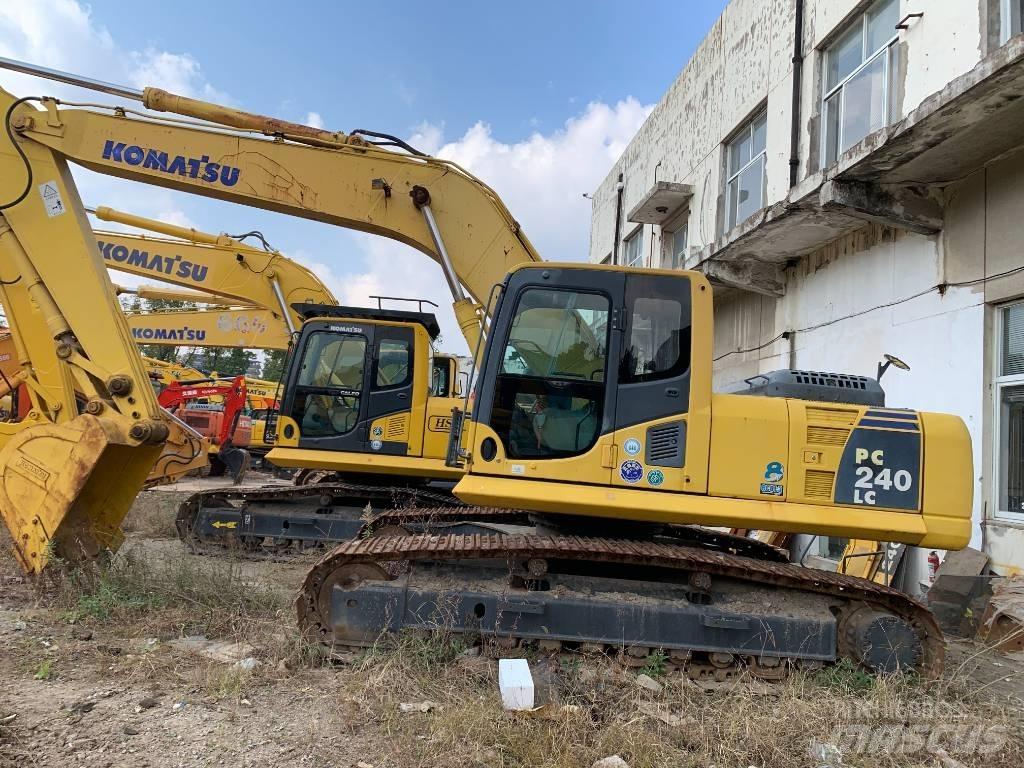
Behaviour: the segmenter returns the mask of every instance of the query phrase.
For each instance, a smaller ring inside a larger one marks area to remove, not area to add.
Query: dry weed
[[[793,674],[784,682],[768,685],[743,681],[710,692],[688,681],[678,672],[660,677],[665,689],[656,695],[637,687],[634,674],[607,660],[531,657],[535,680],[543,690],[544,709],[532,714],[504,712],[499,699],[495,661],[459,655],[460,646],[442,633],[433,637],[407,636],[391,647],[378,647],[365,654],[339,706],[355,707],[360,722],[383,730],[394,745],[390,758],[395,765],[461,765],[562,768],[585,766],[602,757],[618,753],[634,768],[661,766],[788,766],[827,765],[835,756],[828,747],[811,757],[815,744],[836,745],[846,764],[863,768],[927,765],[957,765],[940,759],[959,760],[961,765],[1019,766],[1024,754],[1024,739],[1018,724],[1019,710],[1007,709],[971,692],[978,686],[955,675],[932,684],[911,678],[868,678],[848,664],[814,674]],[[399,703],[428,701],[439,705],[422,714],[402,712]]]

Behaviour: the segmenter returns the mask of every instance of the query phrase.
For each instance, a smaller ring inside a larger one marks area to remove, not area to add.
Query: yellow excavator
[[[443,494],[462,473],[446,466],[447,424],[465,381],[458,356],[437,353],[432,346],[440,331],[431,312],[412,312],[384,309],[379,298],[377,309],[338,307],[334,295],[311,271],[268,245],[260,232],[251,232],[264,246],[256,249],[239,239],[175,225],[101,206],[91,211],[95,218],[147,230],[158,235],[96,229],[96,242],[106,264],[113,269],[162,281],[182,290],[147,285],[118,291],[142,297],[196,302],[216,306],[211,309],[128,312],[128,323],[137,341],[144,344],[289,349],[296,338],[300,350],[320,337],[312,334],[317,325],[303,326],[309,312],[330,317],[335,324],[357,323],[375,337],[370,342],[385,358],[378,380],[364,382],[355,370],[348,371],[344,377],[357,376],[352,389],[388,390],[394,407],[380,423],[365,425],[361,432],[381,431],[379,442],[365,434],[342,445],[317,440],[313,428],[306,431],[302,455],[294,453],[289,467],[300,467],[297,481],[360,480],[351,501],[353,509],[366,507],[370,487],[386,480],[374,493],[375,500],[391,494],[394,483],[442,481],[436,491]],[[307,384],[300,402],[284,401],[287,410],[301,409],[308,422],[359,419],[359,413],[323,396],[310,395]],[[264,441],[268,451],[277,435],[272,426],[266,431],[266,419],[256,422],[250,450]],[[207,536],[224,538],[233,534],[225,527],[211,527]],[[315,525],[307,529],[316,541],[333,541],[337,536],[323,537]],[[411,371],[422,371],[429,379],[427,386],[413,379]],[[298,526],[291,526],[288,541],[297,541]],[[323,370],[309,373],[312,381],[329,373]],[[283,519],[275,515],[273,524],[281,532]],[[383,456],[401,455],[401,466]],[[396,375],[410,374],[405,388]],[[246,380],[251,392],[255,391],[252,378]]]
[[[5,291],[19,293],[20,280],[70,303],[44,315],[75,320],[48,327],[59,351],[73,326],[80,335],[92,330],[45,261],[50,252],[82,260],[87,228],[65,164],[68,159],[92,170],[391,237],[419,249],[440,263],[454,296],[457,317],[480,363],[471,413],[454,412],[447,459],[465,473],[454,491],[469,509],[392,509],[372,521],[373,529],[332,549],[309,571],[297,602],[299,623],[310,636],[328,643],[357,645],[376,642],[382,632],[445,625],[452,631],[497,638],[504,646],[528,641],[548,650],[613,648],[640,665],[660,648],[692,676],[725,679],[745,671],[768,679],[845,657],[879,672],[911,668],[934,675],[943,663],[942,636],[928,609],[894,589],[862,579],[798,567],[771,546],[705,529],[706,525],[856,537],[952,549],[969,539],[972,485],[970,440],[964,423],[954,416],[885,407],[877,380],[799,370],[774,372],[744,394],[711,392],[712,287],[701,273],[542,262],[495,192],[456,164],[423,155],[394,137],[367,131],[342,134],[245,113],[153,89],[138,91],[1,59],[0,66],[72,83],[143,103],[149,109],[213,123],[218,131],[118,106],[107,112],[0,92],[7,138],[0,138],[0,211],[16,237],[0,238],[9,251],[36,257],[7,259],[0,271]],[[363,328],[325,320],[290,366],[285,397],[301,398],[305,386],[341,405],[339,416],[353,410],[347,370],[356,365]],[[302,461],[303,411],[282,412],[275,462]],[[18,443],[0,449],[0,509],[17,537],[22,531],[4,495]],[[139,409],[130,457],[144,456],[154,416]],[[226,503],[220,511],[244,540],[246,506]],[[329,485],[319,489],[316,510],[329,522],[336,500]],[[380,372],[382,359],[362,349],[364,371]],[[130,340],[122,320],[103,318],[120,340]],[[119,493],[134,492],[140,483],[122,472]],[[340,438],[352,419],[326,425]],[[102,512],[87,502],[79,507],[88,520]],[[107,465],[101,454],[90,469],[93,478]],[[325,363],[331,374],[310,385]],[[287,501],[299,503],[302,489],[292,489]],[[216,500],[196,505],[212,515]]]

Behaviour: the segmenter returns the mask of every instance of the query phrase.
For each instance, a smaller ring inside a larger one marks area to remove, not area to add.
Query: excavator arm
[[[210,347],[232,347],[250,349],[287,349],[290,341],[289,330],[273,311],[257,308],[220,308],[207,310],[173,310],[158,312],[125,312],[133,339],[140,344],[163,346]]]
[[[233,306],[248,305],[262,307],[280,316],[280,322],[293,332],[301,326],[302,319],[291,306],[297,303],[308,303],[333,305],[338,303],[332,293],[311,271],[277,251],[257,249],[227,235],[217,235],[177,226],[99,206],[93,213],[98,219],[144,229],[162,236],[96,230],[98,247],[109,268],[193,290],[200,294],[228,299]],[[209,301],[194,296],[196,301]],[[190,298],[183,295],[172,298]]]
[[[40,571],[54,556],[69,560],[93,556],[103,549],[116,549],[122,538],[119,525],[158,457],[170,431],[166,417],[158,405],[126,321],[120,312],[96,312],[97,306],[112,306],[114,292],[65,161],[40,143],[15,146],[5,132],[0,135],[0,293],[33,409],[19,422],[0,424],[0,511],[12,535],[15,554],[26,571]],[[11,193],[10,179],[23,178],[29,165],[33,170],[33,185],[24,195]]]
[[[356,135],[341,134],[238,111],[150,88],[140,91],[107,87],[107,91],[141,102],[150,109],[204,120],[237,132],[209,129],[120,108],[108,114],[83,108],[64,108],[54,99],[38,99],[41,109],[0,90],[0,106],[12,131],[21,139],[46,146],[64,158],[93,171],[283,213],[387,237],[422,251],[440,264],[452,292],[456,317],[472,349],[476,349],[484,324],[484,308],[492,289],[514,266],[541,259],[503,203],[487,185],[451,161],[381,149]],[[31,67],[0,59],[0,66],[32,72]],[[24,189],[34,188],[23,163]]]

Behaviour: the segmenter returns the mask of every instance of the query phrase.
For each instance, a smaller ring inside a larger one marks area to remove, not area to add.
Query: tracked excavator
[[[383,357],[374,382],[362,381],[363,364],[345,371],[352,391],[361,392],[371,386],[378,392],[390,392],[392,402],[412,404],[381,423],[367,425],[344,446],[321,447],[315,439],[318,421],[341,423],[347,418],[357,418],[359,413],[317,395],[307,386],[328,373],[321,364],[319,373],[311,370],[302,401],[285,407],[302,410],[308,424],[297,484],[349,481],[352,513],[369,503],[389,505],[394,498],[408,504],[412,491],[396,492],[394,486],[431,485],[423,490],[433,502],[455,503],[448,490],[461,473],[445,466],[449,417],[461,380],[458,357],[433,352],[433,343],[440,331],[433,314],[379,309],[336,308],[336,300],[315,275],[275,250],[254,248],[225,234],[215,235],[168,224],[99,206],[93,213],[97,218],[158,233],[163,237],[97,230],[98,246],[110,268],[140,276],[156,277],[184,290],[147,286],[121,291],[151,298],[199,302],[245,304],[253,309],[226,309],[128,313],[129,323],[141,344],[285,348],[295,328],[299,328],[298,345],[303,349],[322,320],[307,321],[310,312],[332,312],[334,324],[357,321],[370,332]],[[320,526],[321,516],[294,520],[289,509],[270,509],[267,524],[254,502],[249,515],[255,529],[275,531],[278,544],[305,545],[347,538],[356,531],[355,513],[342,528]],[[398,450],[422,459],[397,470],[373,457],[375,451],[390,455]],[[235,535],[221,520],[199,521],[209,538],[227,539]],[[269,433],[264,422],[255,424],[252,445],[277,438],[273,415]],[[411,375],[413,370],[430,372],[428,380]],[[232,312],[244,322],[224,320]],[[409,366],[410,355],[419,359]]]
[[[701,273],[543,263],[493,190],[453,163],[422,155],[393,137],[367,131],[340,134],[245,113],[148,88],[141,92],[0,59],[4,67],[91,87],[163,112],[214,123],[217,131],[120,107],[109,112],[0,93],[8,140],[0,145],[1,209],[44,230],[63,220],[67,186],[47,198],[51,176],[36,177],[36,167],[62,168],[67,159],[96,171],[380,234],[416,247],[441,264],[480,367],[471,413],[453,412],[448,461],[464,472],[455,493],[469,508],[391,509],[372,520],[363,534],[330,550],[308,573],[297,602],[299,624],[310,636],[328,644],[365,645],[390,632],[439,626],[509,645],[530,641],[546,649],[617,649],[629,663],[643,663],[659,648],[692,676],[725,679],[745,671],[765,679],[844,658],[881,672],[909,669],[936,675],[943,663],[942,635],[927,608],[897,591],[862,579],[798,567],[772,547],[707,530],[705,525],[858,537],[950,549],[964,547],[969,537],[972,485],[970,440],[965,425],[955,416],[886,407],[876,381],[796,370],[765,374],[771,386],[732,395],[711,392],[712,287]],[[352,396],[340,374],[360,351],[345,344],[366,336],[361,327],[324,322],[331,352],[294,356],[286,397],[301,395],[302,373],[326,362],[333,371],[316,393],[342,403]],[[295,460],[306,424],[296,412],[281,414],[280,461]],[[329,484],[318,491],[317,513],[331,521],[337,500]],[[248,499],[221,510],[243,524]],[[210,514],[219,501],[201,499],[185,506]],[[334,441],[353,422],[332,423]],[[364,372],[380,366],[364,349]],[[304,503],[293,488],[281,504]],[[400,147],[405,153],[374,146],[373,140]]]
[[[250,454],[246,449],[250,443],[252,430],[251,417],[245,414],[247,403],[247,386],[245,376],[237,376],[230,379],[218,380],[209,378],[189,381],[176,381],[166,386],[157,398],[161,406],[174,413],[194,429],[210,439],[212,446],[210,452],[210,472],[212,476],[229,475],[236,486],[242,482],[251,462]],[[222,406],[217,409],[200,409],[188,406],[198,400],[216,397],[221,398]]]

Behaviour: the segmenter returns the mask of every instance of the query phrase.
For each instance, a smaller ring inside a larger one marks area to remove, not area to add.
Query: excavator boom
[[[514,265],[540,260],[535,250],[496,194],[485,184],[450,160],[383,150],[355,137],[319,130],[241,112],[152,89],[136,94],[147,108],[190,116],[246,131],[265,133],[283,140],[231,134],[137,118],[129,109],[118,116],[82,109],[60,109],[56,100],[44,99],[40,110],[22,102],[12,109],[11,125],[21,136],[50,147],[69,160],[97,172],[199,194],[388,237],[420,250],[441,265],[453,295],[456,317],[473,351],[477,346],[483,323],[481,305]],[[0,91],[0,110],[7,112],[17,100],[10,93]],[[447,249],[445,241],[458,242],[459,249]]]

